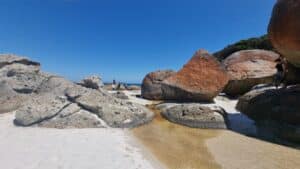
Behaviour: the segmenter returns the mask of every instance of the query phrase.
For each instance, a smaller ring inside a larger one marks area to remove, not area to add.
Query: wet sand
[[[288,147],[275,144],[253,138],[228,130],[213,130],[195,129],[171,123],[160,116],[160,113],[151,106],[151,109],[156,112],[156,117],[151,123],[132,130],[133,135],[162,163],[169,169],[215,169],[219,168],[230,169],[284,169],[297,169],[300,165],[300,150],[295,149]]]
[[[223,131],[217,136],[207,141],[207,146],[209,150],[213,155],[217,162],[225,169],[245,169],[243,168],[252,169],[296,169],[300,168],[300,150],[295,149],[288,147],[275,144],[249,137],[230,131]]]
[[[190,128],[172,123],[162,118],[157,110],[153,109],[152,105],[152,110],[156,112],[156,117],[151,123],[132,130],[133,134],[149,149],[151,153],[169,169],[198,169],[217,168],[221,168],[221,166],[217,164],[212,155],[209,151],[206,145],[206,140],[217,136],[222,130],[206,130],[196,129]]]

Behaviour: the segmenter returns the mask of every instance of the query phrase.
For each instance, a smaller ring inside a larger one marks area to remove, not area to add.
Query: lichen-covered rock
[[[70,104],[66,97],[61,97],[50,94],[46,94],[44,95],[40,95],[32,97],[31,98],[30,100],[25,103],[27,104],[20,108],[16,111],[15,120],[16,124],[24,126],[29,126],[43,121],[54,117],[60,113],[64,108]]]
[[[15,64],[10,64],[2,67],[1,69],[0,67],[0,76],[3,77],[9,77],[7,78],[14,76],[19,73],[25,74],[28,73],[38,73],[40,70],[40,66],[34,65],[26,65],[18,63],[13,63]]]
[[[93,77],[85,79],[83,85],[78,85],[70,81],[58,76],[42,72],[39,68],[39,64],[28,59],[11,55],[0,55],[0,113],[16,110],[15,120],[15,124],[22,126],[31,126],[61,128],[81,128],[116,127],[135,127],[150,121],[153,117],[153,113],[141,105],[134,104],[114,97],[101,87],[101,83],[97,77]]]
[[[158,71],[152,72],[146,75],[144,79],[143,80],[141,94],[142,92],[142,97],[147,99],[154,100],[160,100],[164,99],[163,93],[162,90],[162,85],[161,87],[163,80],[175,74],[177,72],[170,70],[160,70]]]
[[[117,92],[112,94],[114,97],[125,100],[128,100],[129,98],[124,92],[118,91]]]
[[[57,95],[65,95],[65,93],[66,89],[74,87],[75,85],[74,83],[68,80],[58,76],[50,75],[44,80],[43,81],[37,88],[35,92],[38,94],[49,93],[51,93]]]
[[[57,116],[48,120],[43,121],[37,125],[40,127],[55,128],[63,129],[66,128],[102,128],[106,126],[104,122],[96,115],[90,112],[85,110],[80,109],[77,111],[72,113],[67,116],[62,116],[61,114]]]
[[[16,110],[17,109],[22,105],[24,100],[22,96],[18,94],[12,89],[11,88],[5,81],[0,81],[0,113],[4,113]]]
[[[98,76],[94,76],[96,75],[88,77],[87,77],[80,82],[79,84],[85,87],[93,89],[98,89],[104,86],[104,85],[100,77]]]
[[[40,64],[37,62],[35,62],[23,57],[19,57],[15,55],[0,55],[0,79],[6,81],[10,87],[18,93],[22,93],[29,94],[33,92],[40,84],[46,77],[46,74],[42,73],[40,73]]]
[[[162,116],[168,120],[172,122],[195,128],[216,129],[226,129],[227,127],[226,121],[227,121],[226,113],[221,107],[213,108],[215,109],[199,104],[194,103],[196,104],[179,104],[162,106],[158,106],[158,108],[162,108],[161,111]]]
[[[131,102],[118,99],[107,93],[96,90],[88,89],[84,89],[80,87],[75,88],[69,88],[66,92],[68,98],[79,105],[83,108],[98,115],[102,119],[110,126],[113,127],[128,128],[135,127],[142,124],[146,123],[152,120],[154,115],[151,111],[140,105],[132,103]]]
[[[16,92],[24,94],[30,94],[36,91],[41,84],[46,80],[49,78],[48,74],[31,72],[26,72],[28,73],[16,73],[12,76],[5,78],[8,83]]]
[[[272,84],[273,82],[274,76],[277,71],[275,67],[276,65],[275,60],[279,58],[278,54],[271,51],[259,50],[243,50],[233,54],[228,57],[222,62],[230,78],[230,79],[224,90],[225,93],[232,96],[236,96],[241,95],[251,90],[252,87],[259,84],[265,84],[267,83]]]
[[[213,98],[217,96],[223,89],[227,83],[229,79],[222,65],[218,62],[216,58],[210,55],[207,51],[203,50],[198,50],[194,55],[190,61],[180,70],[176,74],[169,77],[162,82],[162,88],[164,99],[171,100],[185,101],[185,100],[198,102],[199,101],[203,101],[208,102],[213,101]]]
[[[40,63],[32,61],[25,57],[22,57],[10,54],[0,54],[0,69],[4,67],[5,66],[15,64],[20,64],[29,66],[32,65],[30,66],[35,66],[39,67],[40,65]]]

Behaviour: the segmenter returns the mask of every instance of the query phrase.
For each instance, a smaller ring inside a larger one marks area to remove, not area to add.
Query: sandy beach
[[[142,151],[134,140],[128,135],[127,130],[117,129],[68,129],[64,130],[40,128],[30,128],[17,127],[13,125],[14,114],[11,113],[0,114],[0,168],[7,169],[92,169],[100,168],[103,169],[158,169],[157,165],[153,166],[151,160],[146,160]]]
[[[244,132],[255,132],[252,121],[242,116],[234,116],[232,117],[234,131],[230,130],[214,130],[194,129],[172,123],[164,119],[156,112],[156,118],[148,124],[134,129],[114,129],[110,128],[90,129],[65,129],[67,130],[28,127],[29,128],[17,127],[13,124],[14,116],[14,112],[8,113],[0,114],[0,160],[1,168],[10,169],[35,169],[39,168],[48,169],[80,169],[84,168],[93,169],[97,168],[108,169],[157,169],[161,168],[178,169],[204,169],[208,168],[241,169],[245,168],[256,169],[264,168],[269,169],[296,169],[300,164],[300,151],[296,149],[271,143],[254,138],[248,137],[239,133]],[[215,104],[222,106],[227,112],[234,115],[239,113],[235,109],[236,100],[231,100],[221,96],[216,98]],[[154,102],[135,97],[135,95],[139,95],[139,91],[124,91],[131,101],[145,105],[154,103]],[[239,121],[235,118],[239,117]]]
[[[252,169],[295,169],[299,168],[300,164],[300,152],[299,150],[283,146],[271,143],[248,137],[235,133],[231,131],[222,131],[215,137],[207,140],[206,144],[209,151],[212,155],[218,164],[224,169],[245,169],[243,168]]]
[[[229,119],[231,123],[232,130],[215,130],[195,129],[171,123],[160,116],[158,111],[155,119],[151,123],[133,130],[133,135],[139,139],[141,143],[165,165],[170,169],[205,169],[209,168],[238,169],[250,168],[251,169],[259,169],[263,168],[270,169],[297,169],[300,165],[300,151],[297,149],[272,143],[258,139],[246,136],[245,134],[253,135],[256,132],[254,122],[238,112],[235,108],[237,100],[231,100],[222,96],[218,96],[215,100],[215,104],[223,107],[229,115]]]
[[[204,1],[162,1],[158,0],[146,1],[133,0],[129,1],[38,0],[20,1],[1,1],[0,9],[1,14],[0,63],[0,169],[300,169],[300,0]]]

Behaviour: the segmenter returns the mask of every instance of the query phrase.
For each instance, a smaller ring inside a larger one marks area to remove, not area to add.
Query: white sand
[[[14,117],[13,113],[7,113],[5,114],[0,114],[0,168],[3,169],[153,169],[158,167],[153,167],[151,163],[144,158],[143,153],[136,143],[131,139],[126,130],[116,129],[69,129],[65,130],[38,128],[29,128],[17,127],[12,124]]]
[[[143,105],[149,105],[154,104],[159,102],[157,101],[152,101],[137,97],[139,95],[141,95],[141,90],[133,90],[131,91],[127,90],[123,90],[125,91],[120,91],[122,92],[127,96],[129,97],[129,101],[131,101],[131,102]],[[109,93],[115,93],[118,91],[109,91]]]

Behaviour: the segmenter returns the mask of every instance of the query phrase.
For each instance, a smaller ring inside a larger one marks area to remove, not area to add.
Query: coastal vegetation
[[[228,45],[228,46],[221,50],[216,52],[213,54],[217,59],[221,61],[225,59],[232,54],[238,51],[244,50],[257,49],[261,49],[266,50],[275,51],[275,50],[268,36],[269,35],[263,35],[263,36],[251,38],[243,40],[241,40],[233,44]]]

